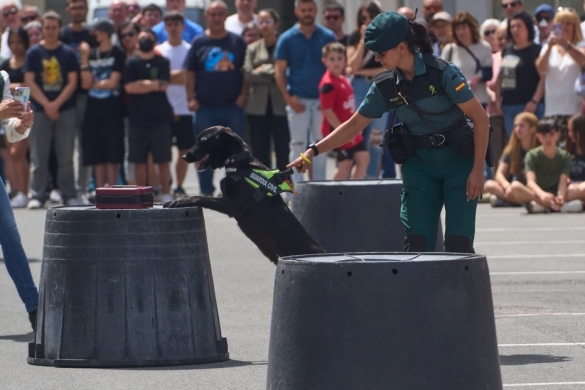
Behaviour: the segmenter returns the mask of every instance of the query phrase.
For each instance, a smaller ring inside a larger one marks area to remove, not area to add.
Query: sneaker
[[[27,204],[27,208],[32,210],[33,209],[40,209],[43,207],[43,203],[40,200],[36,199],[30,199]]]
[[[491,194],[487,193],[488,192],[483,192],[481,196],[479,197],[478,202],[479,203],[490,203],[491,199]]]
[[[505,201],[493,194],[491,194],[489,198],[490,203],[492,207],[503,207],[506,203]]]
[[[583,209],[583,205],[581,201],[579,200],[575,200],[564,203],[560,210],[561,212],[568,213],[578,213],[582,211]]]
[[[71,198],[66,200],[64,203],[67,206],[86,206],[91,205],[85,194],[80,194],[75,198]]]
[[[29,320],[34,333],[35,331],[36,333],[37,317],[37,311],[36,309],[33,311],[28,313]]]
[[[56,203],[62,203],[63,201],[61,195],[58,190],[54,189],[53,189],[50,194],[49,198],[51,202]]]
[[[544,213],[549,212],[549,209],[541,205],[534,201],[529,201],[531,202],[525,203],[525,207],[527,210],[529,214],[538,213]]]
[[[169,194],[162,194],[161,198],[160,199],[163,204],[174,200],[172,196]]]
[[[175,199],[183,199],[188,197],[188,196],[182,187],[176,187],[173,191],[173,195]]]
[[[22,192],[18,192],[16,196],[15,195],[11,201],[10,201],[12,208],[23,208],[27,207],[28,201],[28,200],[27,196],[23,193]]]

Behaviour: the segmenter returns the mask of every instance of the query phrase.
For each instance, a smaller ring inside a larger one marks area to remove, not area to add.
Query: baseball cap
[[[547,4],[541,4],[536,8],[534,16],[535,15],[536,17],[539,13],[544,12],[548,13],[552,16],[554,16],[555,13],[553,7]]]
[[[102,19],[97,19],[90,23],[88,27],[89,31],[99,31],[107,33],[108,35],[112,35],[115,31],[115,27],[112,21],[106,18],[100,18]]]
[[[445,21],[451,23],[452,21],[452,17],[448,12],[444,11],[441,11],[434,14],[431,20],[431,24],[435,22],[436,21]]]

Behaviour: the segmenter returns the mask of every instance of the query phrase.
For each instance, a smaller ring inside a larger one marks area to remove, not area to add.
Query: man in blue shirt
[[[202,27],[196,23],[186,18],[185,17],[184,23],[185,27],[182,33],[182,39],[188,43],[192,42],[194,38],[203,33],[204,31]],[[165,29],[164,21],[162,21],[152,28],[152,30],[156,35],[158,44],[168,41],[168,35]],[[166,0],[166,11],[169,11],[173,10],[178,11],[184,14],[185,4],[185,0]]]
[[[189,111],[196,112],[194,131],[195,137],[205,129],[216,125],[230,127],[238,136],[243,137],[245,117],[243,108],[246,106],[247,92],[246,86],[243,81],[243,67],[246,50],[246,45],[242,37],[227,31],[225,27],[225,21],[228,15],[227,5],[220,0],[210,2],[205,12],[205,20],[208,27],[205,33],[194,39],[185,60],[184,67],[187,72],[187,79],[186,86]],[[202,195],[211,196],[215,190],[213,183],[213,172],[210,168],[199,173],[200,190]]]
[[[329,30],[314,23],[317,12],[317,7],[314,0],[296,0],[295,14],[298,20],[297,24],[282,34],[277,44],[275,58],[275,80],[287,104],[287,114],[289,123],[291,160],[295,159],[300,153],[305,151],[308,144],[317,142],[322,138],[320,129],[322,118],[322,114],[319,108],[319,83],[326,69],[322,62],[322,47],[328,43],[337,41],[336,36]],[[326,155],[316,157],[313,163],[313,180],[326,180]],[[295,173],[292,178],[296,182],[303,181],[303,174]]]

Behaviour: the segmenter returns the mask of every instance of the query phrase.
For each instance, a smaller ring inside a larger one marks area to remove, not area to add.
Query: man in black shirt
[[[139,50],[137,56],[132,57],[127,60],[124,72],[124,88],[130,99],[129,116],[129,129],[128,138],[129,150],[128,161],[135,163],[135,177],[138,185],[147,185],[147,163],[148,153],[152,153],[154,163],[158,169],[162,191],[162,203],[173,200],[170,194],[170,178],[169,163],[171,159],[171,124],[174,117],[172,108],[165,93],[170,79],[170,65],[169,60],[154,53],[156,37],[152,30],[143,30],[138,37]]]
[[[70,23],[62,28],[60,36],[60,40],[71,47],[75,53],[79,63],[80,59],[80,54],[79,49],[82,42],[86,42],[95,47],[95,40],[90,36],[89,32],[84,23],[86,19],[88,10],[87,0],[67,0],[66,12],[70,15]],[[83,89],[80,77],[79,79],[75,97],[76,101],[76,139],[77,163],[76,186],[81,196],[87,192],[89,184],[90,174],[90,168],[83,165],[83,154],[81,130],[83,118],[87,104],[87,90]]]
[[[74,93],[77,86],[78,66],[75,55],[69,46],[63,45],[59,38],[59,31],[61,27],[60,15],[51,10],[43,15],[42,27],[44,38],[39,44],[34,46],[27,51],[24,68],[25,72],[25,85],[31,89],[31,106],[34,112],[35,129],[30,136],[31,179],[30,186],[31,199],[27,208],[41,208],[46,199],[46,189],[48,178],[49,153],[53,140],[58,167],[57,177],[63,200],[66,205],[79,205],[75,189],[72,158],[75,138],[75,102]]]
[[[89,97],[82,127],[82,141],[84,161],[84,166],[93,166],[96,180],[96,187],[102,187],[106,184],[116,185],[120,165],[124,158],[124,124],[123,119],[124,113],[121,92],[121,82],[125,60],[125,55],[122,49],[111,44],[111,36],[115,33],[113,23],[108,19],[98,19],[89,28],[90,32],[98,43],[98,47],[93,49],[85,42],[80,45],[82,85],[88,92]]]

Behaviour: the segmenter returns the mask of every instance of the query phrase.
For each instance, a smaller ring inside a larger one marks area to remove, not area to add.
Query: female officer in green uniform
[[[445,252],[473,253],[477,200],[483,190],[483,168],[488,144],[489,122],[487,115],[458,68],[432,55],[432,48],[425,28],[395,12],[387,12],[377,16],[367,28],[364,39],[366,47],[374,53],[377,59],[388,71],[377,76],[365,99],[355,114],[328,136],[314,145],[288,166],[304,172],[308,169],[314,156],[337,147],[352,139],[375,118],[390,110],[397,112],[408,134],[406,145],[408,155],[402,165],[403,187],[401,217],[405,230],[405,250],[416,252],[431,252],[435,249],[438,221],[444,204],[446,211]],[[473,123],[473,134],[470,129],[466,117]],[[452,131],[467,125],[467,131]]]

